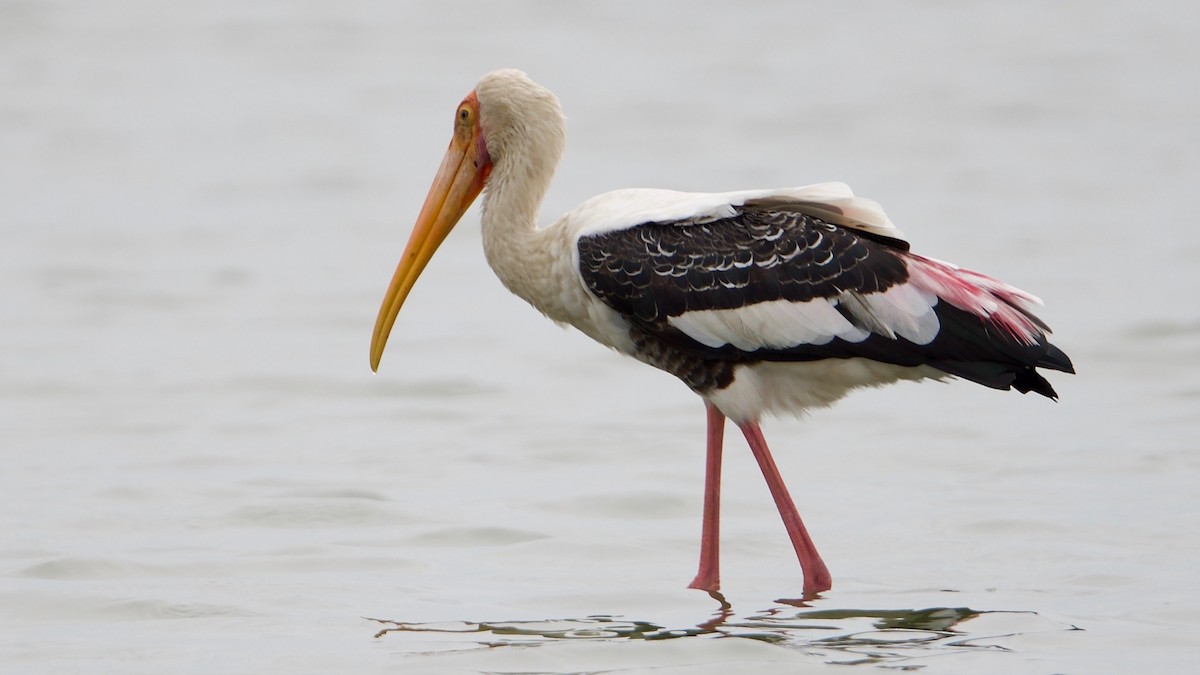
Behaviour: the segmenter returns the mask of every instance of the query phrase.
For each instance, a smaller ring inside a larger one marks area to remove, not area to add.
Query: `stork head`
[[[386,343],[397,316],[413,285],[439,246],[486,186],[489,194],[515,183],[540,188],[509,190],[525,199],[540,201],[563,149],[565,134],[563,119],[557,98],[518,70],[504,69],[486,74],[455,110],[452,137],[381,305],[373,333],[370,354],[371,370],[377,370]]]

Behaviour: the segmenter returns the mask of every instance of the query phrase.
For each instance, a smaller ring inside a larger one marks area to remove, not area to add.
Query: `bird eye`
[[[458,117],[460,123],[468,123],[471,118],[471,113],[470,108],[464,106],[459,108]]]

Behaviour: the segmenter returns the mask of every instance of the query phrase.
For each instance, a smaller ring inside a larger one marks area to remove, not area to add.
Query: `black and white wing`
[[[694,358],[732,362],[789,361],[860,357],[902,366],[928,365],[998,389],[1014,388],[1055,396],[1052,388],[1033,368],[1070,369],[1069,359],[1046,341],[1047,328],[1025,306],[1038,299],[994,279],[907,252],[908,246],[873,203],[852,198],[835,203],[776,194],[741,200],[714,217],[711,210],[700,217],[655,220],[581,233],[577,241],[580,276],[591,293],[626,318],[643,339],[656,340]],[[847,217],[847,206],[865,205],[866,218]]]

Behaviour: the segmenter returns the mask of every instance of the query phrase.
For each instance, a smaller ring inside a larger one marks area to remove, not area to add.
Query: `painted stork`
[[[414,283],[452,227],[482,190],[482,239],[487,260],[505,286],[555,322],[572,325],[600,343],[678,377],[705,401],[707,409],[707,456],[699,570],[690,587],[715,592],[719,589],[718,552],[719,491],[724,422],[729,417],[741,429],[762,471],[802,567],[807,597],[831,588],[831,578],[786,489],[758,424],[763,413],[795,413],[832,404],[853,389],[906,380],[962,378],[996,389],[1036,393],[1054,399],[1057,394],[1036,368],[1074,372],[1068,356],[1047,341],[1048,327],[1028,309],[1038,298],[987,276],[909,252],[909,244],[876,203],[856,196],[842,183],[709,194],[650,189],[619,189],[590,199],[549,227],[538,229],[536,217],[565,144],[565,121],[557,97],[515,69],[489,72],[456,108],[453,136],[382,303],[372,337],[370,361],[376,371],[394,321]]]

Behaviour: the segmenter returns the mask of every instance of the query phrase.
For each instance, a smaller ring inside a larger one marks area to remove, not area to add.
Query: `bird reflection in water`
[[[458,621],[425,623],[370,619],[385,626],[374,635],[378,638],[402,637],[420,642],[413,653],[450,652],[517,646],[537,646],[578,640],[613,641],[738,637],[799,649],[830,661],[843,664],[888,663],[962,650],[1010,651],[1003,641],[1028,632],[1078,630],[1074,627],[1047,621],[1034,612],[975,610],[967,607],[937,607],[917,609],[811,609],[783,604],[740,618],[719,593],[713,595],[721,604],[710,618],[693,626],[674,628],[655,622],[608,615],[594,615],[581,618],[505,621]],[[961,624],[985,615],[994,618],[978,631],[963,630]]]

